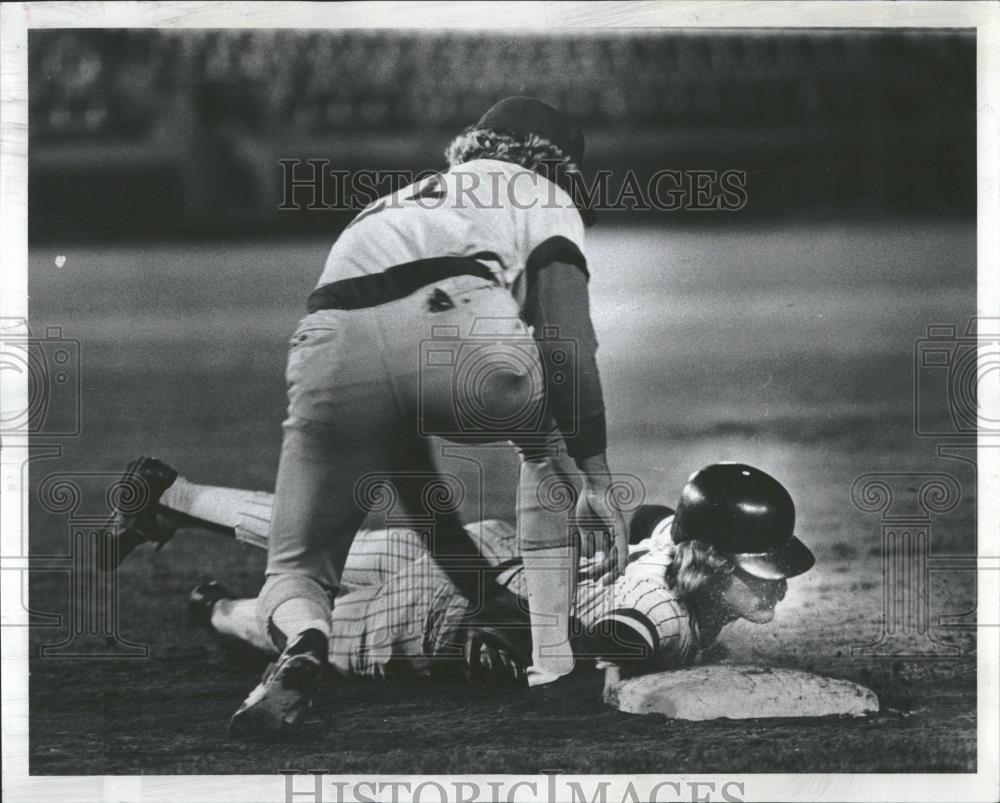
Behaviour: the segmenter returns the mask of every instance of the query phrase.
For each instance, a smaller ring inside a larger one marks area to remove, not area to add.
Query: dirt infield
[[[973,660],[858,662],[847,655],[865,606],[844,603],[858,597],[852,564],[843,560],[818,576],[820,590],[808,610],[814,616],[841,615],[837,624],[815,629],[804,616],[797,626],[786,615],[758,640],[750,641],[749,625],[726,640],[730,652],[750,653],[755,660],[849,678],[875,689],[886,711],[868,719],[683,722],[586,709],[573,716],[538,716],[523,708],[515,691],[477,691],[462,686],[387,682],[332,683],[322,695],[301,736],[280,744],[242,745],[227,741],[224,723],[257,678],[254,667],[229,662],[209,640],[183,627],[183,592],[197,577],[145,568],[132,574],[137,602],[124,611],[129,633],[153,642],[153,657],[144,661],[34,661],[32,672],[31,771],[42,774],[113,773],[269,773],[284,769],[325,769],[333,773],[464,773],[474,766],[476,772],[527,774],[555,768],[570,773],[791,772],[951,772],[975,770],[975,666]],[[195,537],[183,537],[157,561],[196,560]],[[244,573],[238,580],[252,588],[254,578]]]
[[[936,456],[936,441],[914,435],[914,345],[932,322],[963,325],[975,308],[975,233],[972,224],[817,226],[801,229],[660,231],[595,228],[590,259],[600,362],[609,400],[609,438],[615,467],[641,477],[652,501],[673,502],[686,474],[705,463],[736,458],[768,470],[790,487],[798,508],[798,534],[817,552],[817,569],[793,582],[772,626],[732,625],[708,659],[785,666],[853,680],[876,690],[885,712],[865,719],[678,722],[599,709],[563,716],[532,714],[514,692],[406,682],[330,683],[299,739],[274,745],[235,745],[225,738],[225,721],[253,683],[258,668],[229,658],[184,622],[184,595],[196,583],[215,576],[252,595],[260,586],[263,554],[208,534],[184,531],[159,554],[143,548],[118,577],[119,637],[149,647],[147,659],[93,658],[108,642],[83,636],[59,657],[40,657],[38,649],[64,640],[71,622],[45,618],[70,611],[67,574],[39,571],[31,574],[32,643],[30,749],[33,774],[268,773],[294,768],[363,773],[530,773],[544,769],[591,773],[796,772],[960,772],[976,768],[976,665],[974,629],[940,626],[939,618],[975,610],[975,574],[942,568],[927,576],[931,657],[863,657],[856,648],[879,641],[883,616],[882,520],[852,502],[851,487],[865,473],[893,473],[898,501],[917,492],[915,474],[946,474],[962,492],[951,508],[926,519],[934,555],[965,555],[975,551],[975,470],[968,462]],[[59,441],[61,454],[39,453],[31,465],[31,552],[35,555],[67,555],[74,527],[107,512],[103,490],[130,457],[151,452],[177,465],[191,480],[264,489],[273,483],[284,403],[282,374],[286,343],[329,246],[325,242],[144,246],[45,246],[31,254],[31,310],[34,333],[56,324],[80,345],[80,435]],[[488,477],[467,515],[510,513],[509,455],[482,456]],[[75,513],[38,503],[44,484],[65,474],[85,489]]]

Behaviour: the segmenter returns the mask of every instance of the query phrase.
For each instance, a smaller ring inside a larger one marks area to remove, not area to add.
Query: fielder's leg
[[[399,670],[429,676],[438,668],[460,668],[462,624],[469,608],[469,602],[449,581],[446,575],[427,552],[418,557],[404,560],[393,574],[384,576],[381,582],[357,587],[338,595],[332,614],[329,647],[329,664],[341,675],[382,678]],[[189,615],[193,622],[209,630],[213,636],[229,643],[238,643],[275,656],[279,653],[260,625],[256,599],[238,599],[221,584],[212,582],[197,586],[189,596]]]
[[[267,578],[258,598],[257,611],[261,629],[282,653],[234,715],[230,724],[230,734],[252,734],[263,729],[280,730],[297,719],[309,704],[309,698],[327,664],[330,633],[330,613],[352,541],[365,516],[358,484],[364,475],[384,472],[393,448],[385,442],[346,433],[342,426],[292,417],[286,421],[268,543]]]
[[[492,590],[491,563],[482,553],[480,544],[464,526],[458,514],[456,502],[461,492],[461,488],[450,489],[445,482],[439,494],[431,483],[442,484],[437,466],[429,449],[429,438],[417,438],[408,446],[394,466],[393,481],[406,514],[431,523],[426,540],[427,547],[438,565],[452,583],[470,602],[473,610],[480,608],[485,600],[484,592],[488,593]]]
[[[571,537],[570,516],[574,508],[573,484],[566,472],[568,459],[561,454],[562,440],[557,431],[553,431],[543,444],[519,445],[521,457],[517,503],[517,521],[519,545],[524,566],[524,579],[528,594],[532,634],[532,664],[527,673],[529,686],[545,685],[573,671],[575,662],[570,640],[570,628],[579,558]]]

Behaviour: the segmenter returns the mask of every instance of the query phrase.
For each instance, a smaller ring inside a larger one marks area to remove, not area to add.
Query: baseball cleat
[[[235,599],[236,595],[227,587],[217,581],[211,581],[199,585],[190,592],[188,598],[188,620],[190,625],[209,629],[215,632],[211,625],[211,617],[214,606],[220,599]]]
[[[559,713],[575,713],[583,711],[593,711],[603,707],[604,673],[588,663],[578,662],[573,671],[550,682],[528,687],[528,704],[530,708],[544,712]]]
[[[115,570],[140,544],[149,542],[156,543],[159,550],[175,533],[177,528],[166,524],[157,515],[158,502],[163,493],[176,481],[178,473],[168,465],[154,458],[142,457],[130,463],[120,483],[121,493],[110,523],[112,552],[99,566],[105,571]]]
[[[278,659],[267,668],[260,682],[234,714],[229,722],[228,733],[230,737],[243,738],[278,733],[295,724],[311,703],[311,696],[326,669],[328,644],[326,636],[317,629],[305,630],[292,644],[287,646]]]

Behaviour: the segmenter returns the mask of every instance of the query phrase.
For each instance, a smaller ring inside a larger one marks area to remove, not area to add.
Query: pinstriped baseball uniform
[[[434,561],[419,534],[409,529],[363,530],[354,541],[344,570],[343,585],[332,614],[331,663],[340,672],[354,676],[381,677],[400,671],[427,675],[436,661],[460,655],[460,624],[469,604]],[[630,548],[630,563],[625,574],[610,587],[584,580],[577,587],[575,614],[589,628],[609,620],[624,621],[640,633],[651,649],[650,668],[671,668],[690,664],[704,646],[695,619],[665,582],[671,517],[660,522],[648,538]],[[505,521],[489,520],[468,525],[467,529],[493,567],[513,560],[510,570],[500,577],[509,590],[523,598],[527,592],[522,568],[516,561],[516,530]],[[254,494],[249,498],[237,529],[237,538],[257,546],[266,546],[267,494]]]

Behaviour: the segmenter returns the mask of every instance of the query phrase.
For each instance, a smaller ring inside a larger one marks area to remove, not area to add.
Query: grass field
[[[262,582],[263,554],[204,533],[183,532],[160,553],[142,550],[119,574],[120,633],[151,648],[148,660],[32,658],[31,667],[31,772],[39,774],[142,773],[269,773],[284,768],[324,768],[331,772],[524,773],[547,769],[589,773],[967,771],[975,766],[976,713],[974,633],[934,628],[933,636],[960,649],[958,657],[921,660],[852,658],[851,647],[876,641],[882,616],[881,526],[877,514],[861,512],[850,501],[853,480],[868,472],[940,472],[952,475],[965,492],[955,509],[930,521],[934,553],[969,554],[975,551],[975,471],[969,463],[936,457],[934,440],[914,436],[914,344],[932,322],[963,325],[975,311],[975,229],[971,223],[920,222],[758,227],[595,228],[590,243],[592,294],[608,408],[612,467],[639,475],[652,498],[673,503],[687,473],[723,458],[753,463],[782,479],[797,501],[799,535],[817,552],[817,569],[794,581],[772,626],[733,625],[715,658],[805,668],[866,683],[881,695],[886,713],[859,721],[808,720],[684,723],[609,712],[531,718],[508,693],[404,683],[341,683],[324,690],[320,707],[296,742],[248,747],[226,741],[224,722],[256,679],[254,668],[228,661],[210,641],[184,626],[184,598],[189,587],[215,576],[252,595]],[[32,328],[56,325],[81,344],[81,432],[49,458],[38,449],[30,477],[35,492],[56,474],[68,474],[85,492],[75,514],[47,512],[34,497],[30,518],[32,554],[66,554],[75,520],[107,515],[103,489],[132,456],[151,452],[174,464],[193,481],[268,489],[274,480],[284,403],[283,366],[287,341],[322,264],[328,242],[294,241],[145,246],[49,244],[32,248],[30,268]],[[975,608],[974,574],[936,571],[930,581],[930,620]],[[510,513],[514,463],[494,450],[485,458],[490,483],[466,513]],[[67,575],[35,571],[31,578],[30,608],[39,615],[68,611]],[[61,641],[66,624],[32,631],[33,648]],[[101,646],[83,638],[81,653]],[[443,460],[458,472],[468,461]]]

